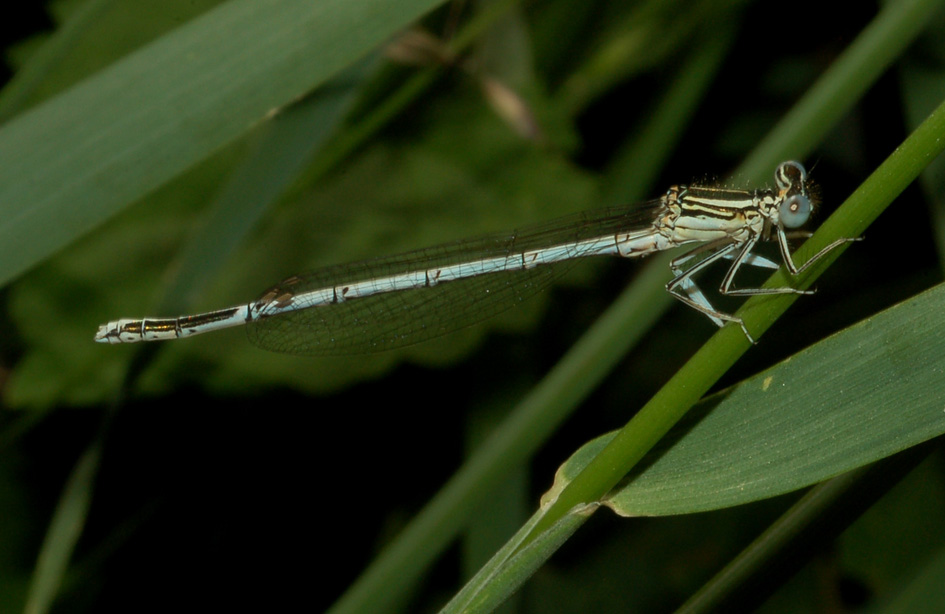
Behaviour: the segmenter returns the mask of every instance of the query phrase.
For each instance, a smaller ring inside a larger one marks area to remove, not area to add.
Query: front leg
[[[828,253],[834,249],[846,243],[859,241],[863,240],[862,237],[852,238],[841,238],[834,241],[822,249],[809,259],[802,265],[798,268],[794,262],[790,250],[788,242],[788,237],[784,230],[779,228],[778,231],[778,242],[782,257],[790,273],[795,276],[803,272]],[[805,233],[809,237],[811,233]]]
[[[747,338],[752,344],[756,343],[741,318],[718,310],[712,306],[701,290],[692,278],[694,274],[704,269],[716,261],[730,256],[733,251],[738,247],[738,243],[731,243],[728,239],[708,244],[695,249],[672,261],[670,266],[675,276],[666,286],[667,291],[676,298],[685,304],[705,315],[721,328],[727,322],[733,322],[738,324]],[[711,254],[686,271],[682,271],[682,265],[698,255],[713,248],[718,248],[716,252]],[[719,244],[724,245],[718,249]]]

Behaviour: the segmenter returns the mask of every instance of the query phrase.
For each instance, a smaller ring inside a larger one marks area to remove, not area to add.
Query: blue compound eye
[[[810,216],[812,208],[810,200],[806,196],[800,195],[795,195],[786,199],[779,207],[779,218],[782,225],[786,228],[792,229],[798,228],[807,222]]]

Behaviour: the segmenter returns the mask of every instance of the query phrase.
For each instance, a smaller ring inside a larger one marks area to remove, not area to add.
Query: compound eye
[[[779,219],[782,225],[786,228],[793,229],[798,228],[806,223],[810,216],[812,208],[810,200],[806,196],[800,195],[795,195],[786,199],[779,207]]]

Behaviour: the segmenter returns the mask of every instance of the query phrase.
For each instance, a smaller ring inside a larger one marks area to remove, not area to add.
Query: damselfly
[[[302,355],[366,353],[405,346],[439,336],[499,313],[548,285],[570,262],[592,256],[638,257],[692,243],[703,244],[670,262],[674,277],[665,287],[674,297],[700,312],[720,327],[729,321],[738,324],[750,341],[754,341],[741,318],[714,308],[692,277],[721,258],[734,261],[722,279],[719,293],[730,296],[814,293],[789,287],[734,289],[733,281],[742,264],[777,270],[779,264],[752,251],[760,241],[776,240],[788,271],[796,276],[837,246],[854,239],[837,239],[798,268],[789,251],[788,236],[809,237],[810,233],[794,231],[807,221],[814,207],[805,168],[796,161],[780,163],[775,172],[777,188],[749,191],[697,186],[673,186],[660,198],[638,206],[579,214],[519,231],[419,250],[396,256],[331,267],[288,278],[248,304],[205,313],[174,318],[118,319],[100,327],[94,339],[99,342],[116,343],[174,339],[246,324],[251,342],[268,350]]]

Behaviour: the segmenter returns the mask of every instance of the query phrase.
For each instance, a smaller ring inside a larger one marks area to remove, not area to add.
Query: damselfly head
[[[791,229],[799,228],[807,222],[810,217],[817,202],[817,192],[816,185],[807,179],[806,169],[797,161],[787,161],[780,164],[775,171],[775,176],[779,191],[781,202],[778,209],[780,222],[783,227]]]

